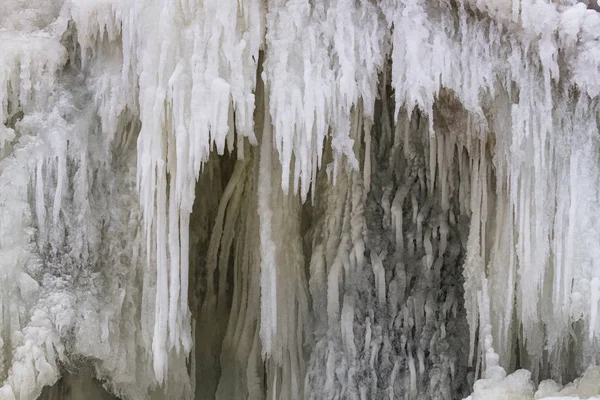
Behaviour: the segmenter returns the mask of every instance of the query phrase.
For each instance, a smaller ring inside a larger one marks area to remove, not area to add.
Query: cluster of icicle
[[[315,399],[451,399],[472,393],[469,399],[587,398],[600,393],[595,365],[599,359],[600,239],[600,146],[597,119],[600,84],[600,15],[575,1],[523,0],[161,0],[2,0],[0,12],[0,399],[34,399],[64,374],[82,368],[120,398]],[[567,381],[575,373],[584,376],[564,388],[545,378]]]

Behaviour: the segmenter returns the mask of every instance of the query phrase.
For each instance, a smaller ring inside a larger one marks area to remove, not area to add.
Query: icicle
[[[597,328],[598,308],[598,303],[600,300],[600,278],[595,277],[591,280],[590,285],[591,298],[590,300],[591,306],[589,328],[589,341],[593,340]]]
[[[384,305],[386,302],[386,292],[385,275],[385,271],[383,267],[383,261],[386,256],[385,252],[377,255],[372,253],[371,260],[372,267],[375,280],[375,289],[377,294],[377,298],[380,306]]]
[[[367,120],[364,126],[364,153],[363,176],[363,180],[366,192],[368,193],[370,189],[371,183],[371,123]]]
[[[265,113],[264,127],[261,144],[258,185],[260,189],[258,204],[258,213],[260,217],[261,269],[261,338],[263,358],[269,355],[273,349],[273,343],[277,330],[277,284],[276,273],[277,268],[275,256],[276,248],[273,242],[271,222],[273,212],[270,206],[271,193],[273,186],[271,181],[272,131],[271,121],[268,113]],[[265,108],[270,104],[265,90]]]

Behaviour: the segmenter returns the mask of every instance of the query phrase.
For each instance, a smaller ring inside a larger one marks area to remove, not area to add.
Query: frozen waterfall
[[[247,400],[600,399],[600,14],[595,0],[173,0],[0,0],[0,400],[153,399]]]

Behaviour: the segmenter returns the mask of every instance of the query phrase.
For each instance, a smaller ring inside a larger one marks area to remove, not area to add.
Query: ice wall
[[[77,387],[92,377],[118,398],[314,399],[463,398],[586,398],[600,393],[594,382],[598,357],[600,266],[598,102],[600,90],[600,17],[593,4],[540,0],[327,0],[203,0],[4,0],[0,6],[0,366],[0,399],[31,399],[59,392],[42,389],[55,384]]]

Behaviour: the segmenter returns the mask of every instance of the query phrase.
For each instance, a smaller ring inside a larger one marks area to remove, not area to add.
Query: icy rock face
[[[137,399],[457,399],[569,399],[598,397],[600,269],[600,183],[597,98],[600,93],[600,17],[592,4],[566,0],[401,0],[268,0],[3,0],[0,9],[0,400],[79,397]]]

